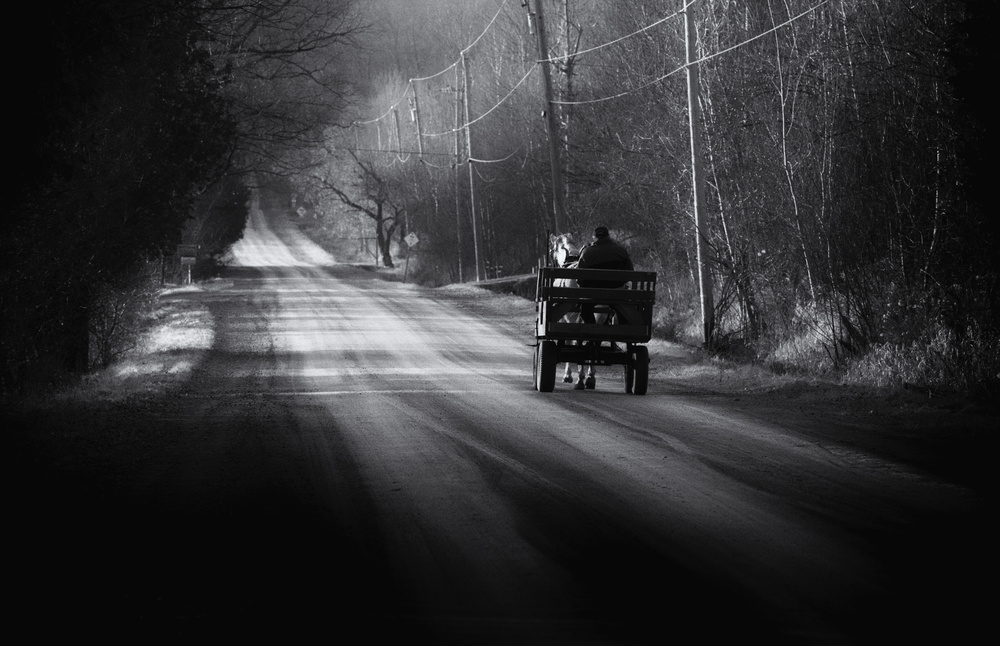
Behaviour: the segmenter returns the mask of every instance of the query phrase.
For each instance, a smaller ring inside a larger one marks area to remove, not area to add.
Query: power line
[[[806,10],[782,23],[775,26],[771,29],[766,31],[743,42],[701,59],[697,62],[703,62],[722,55],[736,49],[744,46],[750,43],[770,34],[815,11],[830,1],[824,0],[823,1]]]
[[[367,125],[378,122],[390,114],[394,110],[395,110],[405,97],[409,90],[409,82],[401,97],[394,103],[380,116],[374,119],[363,121],[355,121],[353,125]]]
[[[679,15],[697,0],[691,0],[682,9],[620,38],[575,53],[571,55],[554,57],[537,61],[538,64],[558,61],[588,53],[607,47],[647,31]],[[535,68],[533,65],[507,94],[493,106],[475,119],[459,128],[452,128],[445,131],[434,133],[424,133],[424,137],[438,137],[450,135],[480,121],[497,109],[525,82]],[[355,123],[358,125],[366,125],[377,122],[389,115],[402,102],[412,85],[416,83],[433,79],[452,70],[457,66],[458,60],[435,74],[429,76],[410,79],[408,84],[401,97],[383,114],[375,119]],[[680,70],[676,70],[669,74],[659,78],[645,85],[614,96],[596,100],[577,102],[552,101],[553,104],[574,105],[611,100],[632,92],[638,91],[661,81]],[[495,23],[508,1],[503,0],[496,13],[478,37],[462,50],[463,54],[468,51],[480,41]]]
[[[374,119],[363,121],[356,121],[354,125],[366,125],[377,122],[389,115],[395,109],[396,109],[406,96],[410,89],[410,86],[417,82],[430,80],[446,73],[455,68],[460,59],[433,75],[423,77],[410,79],[400,98],[384,113],[380,116]],[[477,38],[472,41],[468,46],[461,50],[463,54],[469,50],[481,40],[494,24],[509,0],[502,0],[501,4],[494,16]]]
[[[684,70],[688,65],[682,65],[668,73],[661,76],[638,87],[631,88],[617,94],[596,99],[591,99],[579,101],[563,101],[553,100],[552,103],[558,105],[581,105],[594,104],[609,101],[638,92],[657,84],[670,77]]]
[[[410,84],[426,81],[433,79],[446,73],[454,69],[458,65],[458,60],[449,66],[438,72],[432,75],[424,77],[414,78],[410,79]]]
[[[694,65],[708,61],[737,49],[745,46],[782,28],[815,11],[830,1],[824,0],[823,1],[778,25],[738,44],[699,59],[690,64]],[[685,64],[640,86],[626,90],[617,94],[601,98],[578,101],[551,101],[557,105],[582,105],[599,103],[612,100],[638,92],[659,83],[685,69],[687,65]],[[692,2],[684,8],[691,6]]]
[[[501,4],[493,18],[482,32],[472,43],[462,50],[462,54],[466,52],[479,42],[489,30],[498,18],[502,10],[506,5],[509,0],[503,0]]]
[[[492,26],[509,0],[503,0],[495,15],[476,39],[461,51],[463,53],[468,51],[482,39]],[[410,83],[421,82],[431,80],[452,70],[458,65],[459,59],[449,66],[434,74],[424,77],[419,77],[410,79]]]
[[[506,161],[510,159],[519,152],[523,148],[523,144],[505,157],[497,159],[488,160],[486,159],[470,158],[467,160],[476,163],[484,164],[501,163]]]
[[[344,147],[336,147],[334,151],[359,152],[366,152],[381,153],[389,155],[412,155],[412,154],[428,156],[436,156],[453,157],[454,153],[444,153],[426,152],[420,153],[419,151],[407,150],[390,150],[370,148],[354,147],[350,148]]]
[[[558,62],[593,52],[618,43],[638,35],[682,14],[687,8],[697,0],[691,0],[693,1],[685,5],[683,9],[678,11],[624,36],[602,44],[569,54],[551,57],[539,62]]]
[[[509,92],[492,107],[481,115],[458,128],[453,128],[446,131],[435,133],[425,133],[424,137],[436,137],[449,135],[474,124],[483,119],[501,106],[528,78],[536,68],[536,65],[532,65],[518,83],[513,86]]]
[[[354,148],[339,147],[333,150],[339,151],[352,152],[369,152],[395,156],[400,161],[405,161],[412,155],[435,156],[454,158],[454,153],[418,152],[420,151],[398,149],[386,150],[370,148],[352,147]],[[519,153],[523,149],[523,145],[512,152],[503,158],[491,159],[467,158],[458,165],[462,165],[469,162],[480,164],[488,164],[501,163],[509,160]],[[437,166],[428,163],[427,165],[438,168],[449,168],[452,166]],[[405,155],[406,159],[400,159]]]
[[[506,102],[520,86],[524,84],[538,64],[568,59],[571,56],[560,56],[536,61],[502,99],[479,116],[458,128],[451,128],[441,132],[425,133],[423,137],[439,137],[451,135],[484,119]],[[684,70],[687,65],[681,65],[675,69],[643,84],[606,97],[575,101],[550,101],[555,105],[583,105],[601,103],[617,99],[649,88]],[[827,4],[830,0],[824,0],[814,6],[763,32],[738,44],[699,59],[691,64],[705,62],[745,46],[791,24]],[[632,33],[594,47],[573,54],[580,55],[601,49],[635,36],[674,18],[694,4],[698,0],[692,0],[685,4],[683,10],[664,17]],[[457,62],[431,76],[411,79],[401,98],[381,116],[376,119],[354,123],[357,125],[366,125],[378,122],[393,112],[405,97],[411,85],[416,82],[429,80],[455,69]],[[496,21],[508,0],[503,0],[497,12],[483,31],[469,46],[462,50],[463,54],[480,41]],[[413,151],[387,151],[357,148],[358,151],[382,152],[394,152],[398,155],[411,153]],[[505,160],[473,160],[480,163],[492,163]],[[424,153],[446,156],[446,153]]]

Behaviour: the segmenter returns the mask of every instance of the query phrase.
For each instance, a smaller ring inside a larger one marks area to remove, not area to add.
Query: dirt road
[[[421,289],[333,263],[309,243],[256,211],[232,269],[210,289],[174,296],[196,300],[212,314],[215,342],[178,394],[90,412],[73,423],[115,439],[92,451],[83,433],[72,436],[80,445],[71,465],[19,466],[20,490],[28,492],[14,514],[25,538],[15,553],[21,599],[13,608],[36,632],[120,637],[321,639],[345,643],[540,644],[723,643],[765,638],[768,643],[865,643],[917,636],[961,639],[983,623],[986,603],[974,590],[987,568],[983,495],[906,463],[838,441],[838,420],[821,420],[823,440],[789,419],[767,420],[733,402],[692,397],[653,380],[647,397],[626,396],[619,374],[600,374],[597,391],[538,393],[531,388],[531,303],[500,308],[459,291]]]

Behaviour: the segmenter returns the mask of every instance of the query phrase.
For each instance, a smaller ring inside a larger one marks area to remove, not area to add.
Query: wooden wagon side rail
[[[571,300],[579,302],[655,302],[656,272],[590,269],[573,269],[544,267],[539,270],[536,286],[536,302],[556,300]],[[554,285],[559,279],[582,281],[583,285],[576,287],[566,287]],[[602,283],[623,283],[623,288],[610,288],[592,285]]]
[[[537,334],[538,338],[577,340],[609,340],[644,343],[652,337],[652,310],[655,299],[656,272],[584,269],[541,268],[537,280],[536,292],[537,310]],[[593,306],[597,312],[616,312],[615,325],[575,323],[560,320],[568,313],[578,310],[584,304]],[[561,280],[575,280],[589,286],[569,287],[554,284]],[[588,285],[623,285],[617,288]]]

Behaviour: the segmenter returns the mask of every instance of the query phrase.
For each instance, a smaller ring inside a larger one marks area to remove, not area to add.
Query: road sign
[[[404,239],[408,245],[408,246],[413,247],[419,242],[419,238],[417,236],[414,232],[410,232]]]

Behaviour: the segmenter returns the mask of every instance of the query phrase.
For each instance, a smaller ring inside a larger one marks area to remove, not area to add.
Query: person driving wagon
[[[582,249],[576,267],[582,269],[597,269],[634,270],[633,262],[627,249],[612,238],[606,226],[597,226],[593,234],[593,241]],[[591,280],[579,279],[578,283],[580,287],[597,288],[621,288],[625,283],[602,280]],[[585,323],[596,324],[593,305],[584,304],[581,308],[581,317]]]

